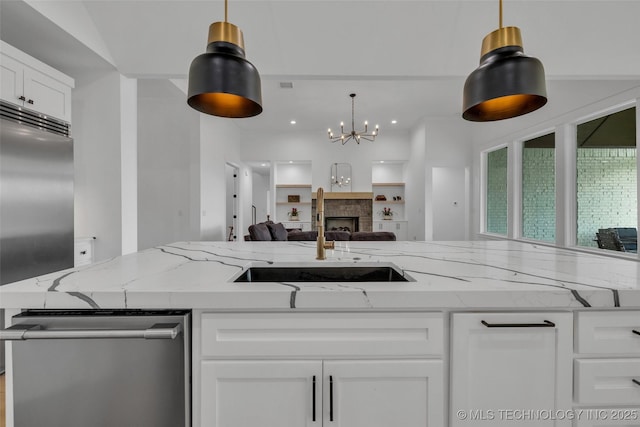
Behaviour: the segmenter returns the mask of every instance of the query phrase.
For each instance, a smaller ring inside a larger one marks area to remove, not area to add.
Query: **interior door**
[[[453,241],[468,240],[469,231],[468,172],[466,168],[453,168],[435,167],[432,172],[433,240],[440,241]]]

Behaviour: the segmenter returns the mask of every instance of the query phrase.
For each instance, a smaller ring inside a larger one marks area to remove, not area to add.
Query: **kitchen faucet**
[[[324,191],[322,187],[317,188],[316,215],[317,243],[317,253],[316,260],[326,260],[326,249],[335,249],[335,241],[325,242],[324,229]]]

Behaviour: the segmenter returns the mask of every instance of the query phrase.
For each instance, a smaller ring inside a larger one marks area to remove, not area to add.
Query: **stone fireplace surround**
[[[373,231],[373,215],[372,217],[373,206],[372,201],[373,193],[367,192],[325,192],[324,196],[325,213],[324,211],[325,218],[330,217],[358,217],[358,231]],[[315,217],[316,219],[316,193],[314,192],[312,196],[312,230],[316,230]]]

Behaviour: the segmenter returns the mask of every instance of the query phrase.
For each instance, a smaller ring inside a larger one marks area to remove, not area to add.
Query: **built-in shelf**
[[[276,196],[275,205],[275,215],[274,219],[276,222],[291,223],[289,214],[294,207],[298,210],[300,219],[310,221],[311,213],[312,200],[311,196],[312,184],[298,184],[292,183],[290,184],[276,184],[275,189]],[[289,201],[293,199],[300,200],[296,202]],[[310,230],[310,222],[309,226],[303,227]]]
[[[374,211],[374,219],[381,209],[386,206],[393,206],[394,217],[393,221],[405,221],[405,184],[401,182],[378,182],[372,183]],[[376,196],[385,196],[387,200],[375,200]],[[394,197],[400,197],[400,200],[393,200]],[[386,220],[385,223],[390,221]]]
[[[395,186],[403,186],[406,184],[402,183],[388,183],[384,182],[386,183],[372,183],[373,188],[374,187],[379,186],[385,187],[383,186],[390,186],[388,187]]]
[[[276,188],[309,188],[313,187],[311,185],[303,184],[278,184],[277,186],[276,184]]]
[[[373,197],[373,193],[369,192],[324,192],[324,200],[335,199],[353,200],[356,199],[370,199]],[[313,200],[317,198],[317,192],[313,192],[311,196]]]
[[[311,205],[311,202],[276,202],[276,205],[289,205],[293,206],[298,205]]]

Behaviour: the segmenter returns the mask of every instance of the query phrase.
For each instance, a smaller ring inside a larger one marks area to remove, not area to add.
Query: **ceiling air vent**
[[[280,82],[280,88],[285,89],[292,89],[293,87],[293,83],[291,82]]]

